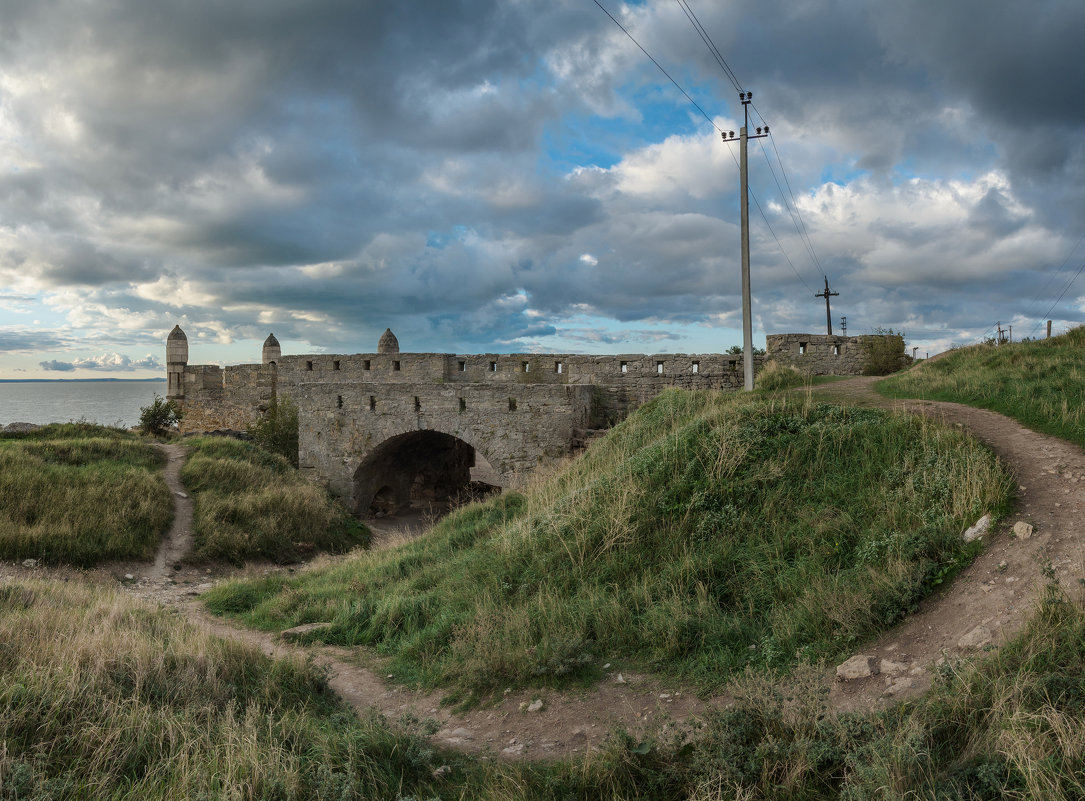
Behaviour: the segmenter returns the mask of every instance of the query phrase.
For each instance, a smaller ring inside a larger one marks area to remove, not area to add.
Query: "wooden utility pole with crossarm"
[[[831,296],[838,296],[839,292],[830,292],[827,276],[825,276],[825,287],[823,292],[814,294],[816,298],[824,297],[826,304],[826,312],[827,334],[831,336],[833,332],[831,322],[830,299]]]

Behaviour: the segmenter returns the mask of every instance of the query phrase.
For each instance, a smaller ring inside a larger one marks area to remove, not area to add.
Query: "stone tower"
[[[281,358],[281,349],[280,344],[272,332],[267,338],[263,344],[262,353],[262,363],[265,365],[276,365]]]
[[[176,325],[167,337],[166,350],[167,374],[167,399],[184,399],[184,387],[183,383],[184,371],[188,361],[188,345],[187,338],[180,326]]]
[[[385,332],[380,336],[377,353],[399,354],[399,346],[398,339],[390,329],[386,328]]]

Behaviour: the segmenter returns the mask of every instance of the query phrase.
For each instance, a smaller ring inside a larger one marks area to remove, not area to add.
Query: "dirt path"
[[[895,698],[914,697],[930,687],[932,668],[942,659],[954,659],[1003,642],[1019,630],[1027,620],[1040,589],[1048,582],[1045,573],[1050,568],[1064,587],[1071,587],[1084,575],[1085,529],[1082,522],[1082,508],[1085,503],[1085,453],[1079,448],[1059,439],[1035,432],[998,413],[954,403],[885,399],[873,391],[874,378],[857,378],[821,386],[815,394],[829,401],[901,409],[921,413],[951,425],[960,425],[992,448],[1018,481],[1016,507],[1010,517],[984,537],[985,548],[975,561],[945,590],[927,599],[916,613],[862,652],[890,670],[864,679],[833,683],[832,699],[839,708],[871,708]],[[1035,529],[1028,539],[1016,538],[1010,531],[1017,520],[1031,524]]]
[[[1049,565],[1066,587],[1083,574],[1085,534],[1081,521],[1085,492],[1085,452],[1063,441],[1030,431],[999,414],[956,404],[921,401],[888,401],[872,391],[874,379],[858,378],[819,387],[816,394],[827,401],[909,409],[964,427],[991,446],[1018,479],[1018,512],[985,537],[984,552],[948,589],[927,600],[916,614],[861,651],[880,670],[876,675],[838,683],[832,670],[825,676],[833,702],[839,709],[872,708],[926,691],[938,661],[966,656],[1008,638],[1025,623]],[[542,759],[579,754],[599,747],[614,726],[636,734],[654,726],[686,725],[712,707],[727,705],[726,696],[702,701],[684,689],[607,665],[608,680],[582,692],[512,691],[499,695],[489,706],[455,714],[441,704],[441,692],[416,692],[398,685],[368,650],[295,646],[276,635],[246,629],[208,614],[196,599],[218,578],[237,574],[229,569],[200,570],[178,562],[192,544],[192,502],[180,482],[181,446],[167,445],[169,460],[165,475],[176,505],[176,519],[153,564],[114,565],[82,575],[99,580],[118,580],[135,596],[174,607],[193,623],[214,634],[247,642],[274,656],[301,654],[330,670],[332,688],[359,711],[375,707],[392,721],[405,714],[434,719],[440,727],[435,743],[472,752],[489,752],[510,759]],[[1035,526],[1029,539],[1014,538],[1007,531],[1017,519]],[[1,578],[42,571],[9,564],[0,566]],[[411,532],[383,531],[384,544],[393,544]],[[258,575],[285,569],[266,565],[247,569],[245,574]]]

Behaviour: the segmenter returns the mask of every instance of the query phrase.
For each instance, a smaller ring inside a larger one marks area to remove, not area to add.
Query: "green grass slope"
[[[195,559],[223,559],[238,563],[250,558],[263,558],[281,562],[295,561],[318,550],[341,552],[369,544],[369,531],[323,490],[305,479],[285,459],[242,441],[219,437],[205,437],[187,441],[187,458],[181,473],[182,482],[195,498]]]
[[[423,539],[397,548],[364,554],[304,575],[225,584],[208,595],[209,608],[272,629],[319,621],[332,623],[319,637],[339,644],[367,644],[392,657],[397,675],[467,691],[596,679],[604,662],[642,666],[712,688],[748,666],[784,671],[798,663],[839,657],[858,641],[888,626],[970,557],[959,536],[983,512],[999,513],[1006,505],[1011,482],[991,454],[973,440],[917,417],[744,395],[671,391],[648,403],[563,471],[524,494],[510,493],[450,515]]]
[[[958,402],[1000,412],[1033,429],[1060,437],[1085,447],[1085,327],[1080,327],[1050,339],[961,349],[936,360],[921,363],[910,370],[879,382],[876,389],[886,396],[901,398],[922,398]]]
[[[157,448],[122,430],[79,423],[49,425],[28,433],[0,436],[0,558],[13,559],[37,558],[50,563],[68,563],[83,566],[114,559],[150,559],[173,516],[172,497],[160,472],[166,459]]]

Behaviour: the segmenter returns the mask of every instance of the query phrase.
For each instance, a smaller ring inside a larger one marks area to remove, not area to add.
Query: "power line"
[[[714,127],[721,132],[723,131],[704,110],[668,72],[663,67],[631,34],[598,0],[593,0],[597,5],[656,66],[705,118]]]
[[[1085,269],[1085,261],[1083,261],[1074,275],[1059,294],[1058,296],[1030,334],[1034,333],[1043,320],[1047,318],[1062,299],[1062,298]]]
[[[726,61],[706,30],[689,5],[688,0],[675,0],[679,5],[721,68],[729,79],[735,89],[741,93],[743,89],[735,74]]]
[[[1030,305],[1025,317],[1030,316],[1032,310],[1036,304],[1044,294],[1056,276],[1062,272],[1070,261],[1080,245],[1085,239],[1085,234],[1084,232],[1059,268],[1051,274],[1044,286],[1037,294]],[[1080,273],[1080,268],[1078,272],[1063,291],[1055,302],[1045,315],[1040,319],[1032,330],[1029,335],[1030,336],[1039,328],[1066,291]]]

